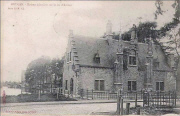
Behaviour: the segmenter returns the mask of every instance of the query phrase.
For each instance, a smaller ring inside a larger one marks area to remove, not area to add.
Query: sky
[[[73,30],[73,34],[89,36],[98,38],[104,34],[106,30],[106,25],[109,19],[113,24],[112,30],[117,32],[121,29],[122,32],[126,31],[131,28],[133,24],[138,24],[140,21],[138,17],[142,17],[141,22],[152,21],[156,21],[159,28],[166,23],[171,21],[173,16],[174,10],[170,5],[174,2],[170,1],[163,2],[163,9],[165,10],[165,14],[163,16],[159,16],[157,20],[154,19],[155,5],[155,1],[110,1],[112,2],[104,1],[74,1],[76,2],[68,1],[69,2],[61,1],[56,1],[50,2],[46,1],[25,1],[14,2],[12,1],[2,1],[1,21],[1,77],[2,81],[21,81],[21,76],[22,70],[26,70],[28,64],[32,61],[42,56],[47,56],[51,58],[61,58],[64,54],[66,50],[68,40],[68,36],[69,30]],[[49,4],[57,4],[55,6],[51,6]],[[24,6],[19,6],[21,2]],[[21,9],[10,9],[13,8],[19,8]],[[50,6],[43,6],[48,4]],[[65,4],[66,6],[61,5]],[[57,6],[59,4],[61,6]]]

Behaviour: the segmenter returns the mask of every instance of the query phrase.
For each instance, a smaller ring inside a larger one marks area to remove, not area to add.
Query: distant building
[[[131,33],[131,41],[126,41],[122,40],[120,31],[119,36],[119,40],[113,39],[114,35],[112,32],[112,25],[110,21],[107,23],[106,34],[100,38],[96,38],[74,35],[72,31],[70,31],[69,38],[68,46],[66,52],[65,60],[64,64],[63,83],[63,90],[69,90],[71,94],[75,95],[79,95],[81,89],[87,89],[97,91],[103,91],[108,90],[113,92],[117,92],[117,90],[122,89],[125,91],[139,91],[145,89],[163,91],[175,90],[175,84],[176,82],[174,74],[175,74],[174,65],[174,55],[163,51],[162,45],[155,44],[151,38],[144,38],[149,40],[145,43],[139,43],[137,40],[136,28],[135,24]]]

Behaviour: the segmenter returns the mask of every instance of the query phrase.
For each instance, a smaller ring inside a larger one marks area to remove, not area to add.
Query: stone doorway
[[[74,89],[73,87],[74,83],[73,85],[74,81],[73,83],[73,78],[71,78],[70,83],[70,94],[73,94],[73,89]]]

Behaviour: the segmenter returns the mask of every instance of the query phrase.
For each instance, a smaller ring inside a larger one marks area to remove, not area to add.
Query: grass
[[[21,94],[23,95],[13,96],[8,96],[7,94],[6,99],[6,103],[14,103],[29,102],[39,102],[54,101],[76,101],[76,100],[72,98],[66,97],[64,95],[60,95],[58,100],[56,97],[57,97],[56,94],[42,94],[41,97],[40,101],[38,98],[38,94]]]

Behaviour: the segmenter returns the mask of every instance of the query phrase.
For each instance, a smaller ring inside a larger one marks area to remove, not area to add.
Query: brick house
[[[107,24],[105,37],[96,38],[74,35],[72,31],[70,31],[68,45],[66,52],[64,65],[63,80],[63,90],[69,90],[71,94],[75,95],[79,95],[79,91],[82,89],[87,89],[97,91],[103,91],[108,90],[112,92],[116,92],[117,90],[122,89],[125,91],[139,91],[145,88],[152,90],[160,90],[162,91],[175,90],[175,83],[176,83],[174,75],[174,55],[169,53],[165,52],[161,46],[154,43],[151,38],[148,38],[149,42],[143,43],[137,42],[136,27],[133,27],[131,34],[131,41],[126,41],[122,40],[119,34],[119,40],[115,39],[112,31],[112,25],[110,21]]]

